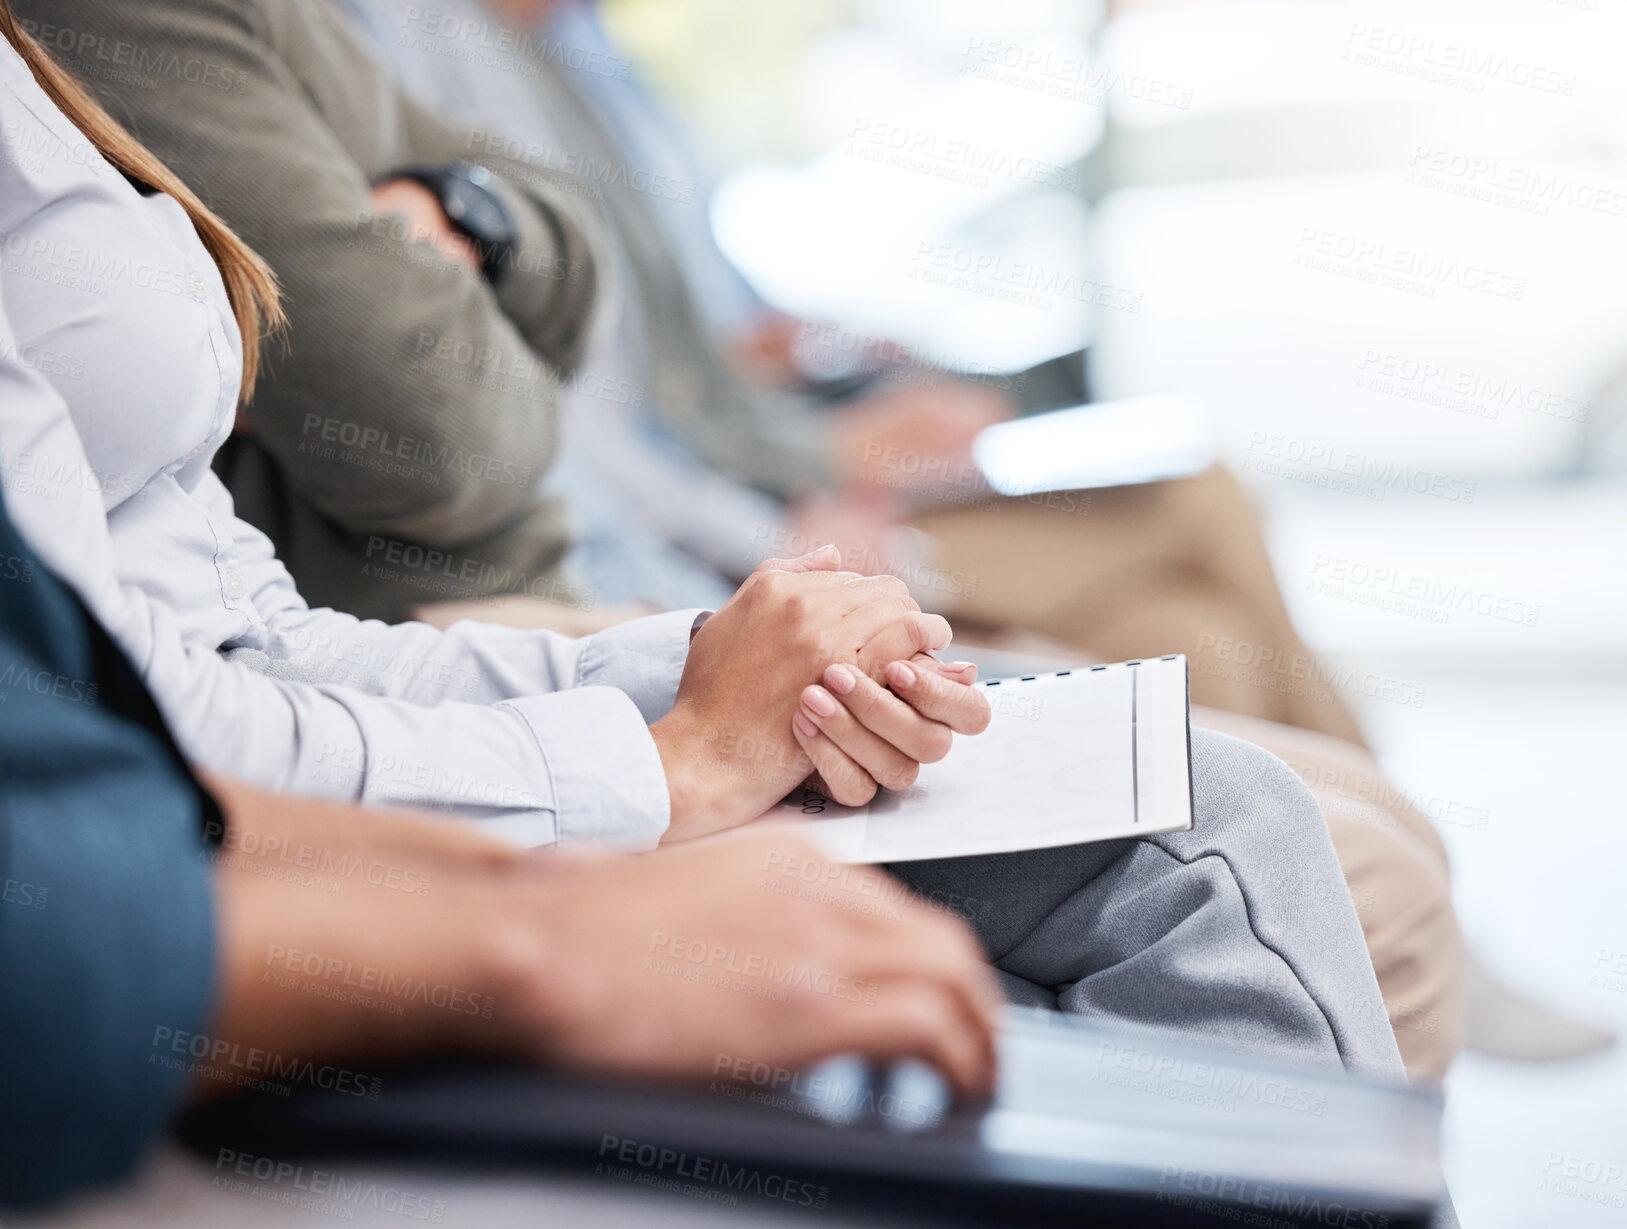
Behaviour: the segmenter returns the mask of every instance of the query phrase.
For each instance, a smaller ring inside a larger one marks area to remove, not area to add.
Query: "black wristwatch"
[[[481,259],[481,271],[488,281],[495,285],[513,262],[518,236],[516,225],[503,201],[489,186],[495,176],[486,167],[458,161],[448,166],[407,168],[393,173],[389,178],[404,178],[419,183],[435,194],[448,220],[473,242]]]

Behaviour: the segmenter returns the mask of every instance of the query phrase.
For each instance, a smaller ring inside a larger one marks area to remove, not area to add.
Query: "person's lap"
[[[1460,1046],[1464,1020],[1464,947],[1453,906],[1446,848],[1433,826],[1384,775],[1370,752],[1326,735],[1193,706],[1192,723],[1254,743],[1282,759],[1311,790],[1321,808],[1350,891],[1402,1055],[1411,1076],[1441,1080]]]
[[[889,868],[920,894],[969,914],[1012,999],[1137,1028],[1172,1029],[1289,1060],[1399,1077],[1403,1071],[1353,907],[1321,814],[1305,787],[1283,763],[1255,746],[1197,729],[1193,739],[1195,818],[1192,830],[1143,838],[968,859],[898,864]]]
[[[979,620],[997,611],[1032,625],[1092,626],[1113,643],[1095,647],[1097,657],[1135,654],[1134,637],[1156,639],[1158,651],[1184,650],[1194,655],[1194,699],[1200,702],[1212,662],[1198,654],[1200,630],[1254,642],[1288,655],[1300,651],[1273,579],[1250,503],[1230,475],[1216,469],[1196,478],[1093,493],[1073,507],[1019,500],[925,515],[918,522],[952,542],[963,566],[978,569],[976,591],[962,613]],[[1068,931],[1091,906],[1080,884],[1092,883],[1099,894],[1108,880],[1104,858],[1122,846],[1112,844],[950,864],[938,871],[917,865],[895,868],[907,879],[939,874],[949,881],[970,875],[974,888],[985,879],[997,886],[979,898],[1000,897],[999,916],[974,917],[980,928],[1002,927],[1014,937],[984,934],[991,952],[1011,952],[1020,936],[1034,933],[1023,955],[1030,957],[1048,942],[1069,943]],[[1426,1020],[1456,1006],[1456,966],[1442,967],[1432,943],[1413,942],[1412,932],[1386,926],[1405,959],[1387,960],[1383,971],[1393,980],[1405,973],[1405,986],[1385,988],[1410,1013]],[[1405,896],[1403,879],[1392,871],[1391,832],[1365,824],[1360,832],[1362,880],[1385,887],[1385,900]],[[1023,976],[1009,960],[1001,968],[1014,999],[1054,1004],[1057,992]],[[1248,713],[1267,693],[1233,678],[1222,703]],[[1443,1068],[1455,1046],[1439,1044],[1456,1028],[1418,1037],[1431,1048],[1424,1066]],[[501,603],[453,612],[508,623],[530,623],[501,609]],[[1100,975],[1073,996],[1081,1010],[1106,990]],[[1442,878],[1442,889],[1428,896],[1448,924],[1452,914]],[[1332,879],[1316,891],[1336,901],[1345,886]],[[1213,1006],[1206,994],[1189,996],[1189,1007]],[[1112,628],[1121,625],[1134,635],[1120,646]],[[1209,868],[1180,875],[1185,882],[1213,873]],[[1160,577],[1185,589],[1156,591]],[[1404,915],[1416,915],[1418,901],[1408,898]],[[1340,815],[1329,813],[1329,825],[1340,831]],[[1225,913],[1211,906],[1206,919]],[[1376,915],[1362,915],[1370,930]],[[1288,736],[1292,727],[1270,726]]]

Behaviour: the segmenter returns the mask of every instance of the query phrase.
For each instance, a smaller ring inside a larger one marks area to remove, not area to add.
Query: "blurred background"
[[[762,297],[790,313],[903,345],[923,361],[971,372],[1011,370],[1080,349],[1092,396],[1186,392],[1210,407],[1226,460],[1261,500],[1280,578],[1307,641],[1356,679],[1348,691],[1387,770],[1442,830],[1452,857],[1466,934],[1498,975],[1578,1017],[1627,1029],[1627,835],[1620,779],[1627,743],[1627,127],[1627,5],[1611,0],[1375,4],[1018,0],[609,0],[610,29],[684,115],[719,177],[709,213],[717,240]],[[1598,1057],[1537,1066],[1463,1056],[1448,1079],[1447,1174],[1466,1226],[1627,1224],[1627,1052]]]

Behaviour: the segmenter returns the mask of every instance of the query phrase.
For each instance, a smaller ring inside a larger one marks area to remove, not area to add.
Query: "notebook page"
[[[982,735],[956,739],[952,753],[938,764],[923,765],[917,784],[902,792],[884,792],[866,806],[845,808],[809,789],[799,789],[764,818],[809,822],[806,830],[834,860],[875,863],[976,855],[1072,844],[1190,827],[1185,658],[1174,657],[981,684],[991,701],[992,723]]]

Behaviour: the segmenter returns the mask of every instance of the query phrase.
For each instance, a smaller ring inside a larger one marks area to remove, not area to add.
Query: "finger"
[[[1007,1001],[989,964],[987,954],[975,931],[961,914],[931,906],[878,866],[844,865],[839,875],[826,874],[823,882],[833,898],[840,897],[862,906],[883,899],[895,902],[900,908],[880,911],[869,908],[842,909],[834,898],[828,903],[838,910],[840,926],[852,927],[870,962],[866,970],[877,976],[913,972],[964,985],[979,1010],[992,1015],[1004,1007]],[[782,850],[792,840],[811,864],[824,860],[811,843],[778,832],[763,844]]]
[[[906,702],[853,667],[833,663],[821,675],[826,688],[852,721],[911,765],[941,761],[950,749],[953,733],[948,725],[923,716]],[[891,789],[904,788],[887,780],[855,749],[864,743],[856,738],[850,747],[834,713],[828,721],[820,720],[817,711],[813,714],[823,730],[876,776],[877,782]],[[907,783],[913,783],[916,774],[912,766]]]
[[[934,976],[963,996],[966,1011],[991,1020],[1006,1001],[986,963],[983,950],[970,928],[960,918],[933,911],[921,903],[911,902],[902,913],[889,916],[856,914],[873,933],[873,942],[867,945],[873,969],[882,974]],[[845,878],[840,890],[863,896],[867,885],[863,880],[882,877],[877,871]],[[885,774],[866,764],[862,754],[851,757],[885,785]],[[905,953],[902,964],[888,963],[891,953]],[[840,735],[832,740],[841,745]]]
[[[870,729],[824,687],[812,684],[802,692],[800,712],[877,784],[891,790],[902,790],[914,783],[919,769],[919,761],[885,737]],[[904,713],[900,726],[912,724],[922,726],[929,724],[895,700]],[[833,666],[827,675],[836,670],[852,681],[858,672],[845,666]],[[915,741],[928,742],[928,736],[907,728],[906,735],[915,735]],[[865,682],[878,692],[883,690],[866,678]],[[944,727],[945,740],[950,734]]]
[[[911,900],[901,912],[890,916],[856,912],[853,917],[860,932],[857,971],[868,979],[885,985],[901,980],[927,980],[950,992],[969,1027],[985,1040],[985,1060],[992,1070],[994,1059],[994,1039],[1006,998],[981,945],[969,925],[959,918],[932,911],[922,902]],[[851,878],[844,880],[843,889],[862,893],[864,886]]]
[[[911,595],[907,584],[897,577],[889,574],[874,574],[846,573],[842,581],[850,587],[866,593],[875,598],[896,598],[905,604],[909,609],[917,610],[921,609]]]
[[[875,795],[877,787],[874,778],[834,744],[806,714],[800,710],[792,716],[793,735],[825,782],[833,800],[842,806],[860,806],[870,801]]]
[[[993,1020],[1007,1002],[981,945],[969,925],[957,916],[931,910],[923,901],[911,900],[901,914],[887,916],[859,913],[858,918],[875,933],[866,946],[873,955],[868,970],[875,977],[913,973],[935,979],[952,986],[964,996],[968,1010]],[[900,960],[891,953],[902,953]]]
[[[780,571],[798,573],[816,571],[839,571],[842,562],[840,550],[832,543],[795,557],[783,559],[776,558],[764,560],[755,570],[759,572],[770,571]]]
[[[831,646],[854,659],[866,655],[866,668],[879,672],[888,659],[909,659],[923,640],[948,639],[948,623],[937,616],[923,615],[914,601],[906,592],[887,591],[877,595],[862,585],[846,583],[847,574],[827,574],[839,584],[839,590],[848,600],[830,629]],[[882,651],[869,650],[869,646],[885,633]],[[920,627],[909,626],[914,620],[926,620]]]
[[[856,574],[830,569],[815,568],[800,572],[764,563],[743,582],[735,597],[756,608],[760,616],[787,627],[824,633],[826,637],[837,628],[843,616],[875,599],[843,582],[856,578]],[[807,556],[792,562],[801,567]]]
[[[876,599],[878,595],[861,583],[875,579],[843,568],[839,555],[833,554],[828,556],[832,566],[823,566],[826,557],[813,558],[813,566],[804,566],[810,557],[804,556],[794,560],[776,561],[771,559],[758,567],[757,573],[778,574],[784,578],[795,577],[794,585],[817,586],[819,591],[840,594],[842,611],[854,610]]]
[[[910,662],[893,661],[885,668],[884,677],[888,686],[911,708],[928,719],[941,723],[958,733],[973,735],[980,733],[988,727],[992,714],[989,702],[983,690],[944,677],[938,672],[924,669]]]
[[[842,1036],[842,1047],[881,1062],[913,1057],[939,1070],[960,1096],[983,1096],[993,1084],[993,1037],[963,1010],[957,997],[945,987],[929,982],[902,979],[879,986],[873,1002],[842,1003],[835,1015],[832,1031]]]
[[[979,674],[978,668],[974,662],[942,662],[928,653],[917,653],[911,660],[913,664],[937,673],[946,678],[969,686],[976,682]]]
[[[866,621],[866,629],[874,629],[859,651],[860,663],[868,674],[879,680],[886,665],[893,661],[909,661],[919,653],[927,653],[947,647],[952,635],[948,622],[938,615],[915,612],[900,615],[890,621],[880,620],[859,610],[848,615],[856,629],[861,618]],[[848,619],[843,621],[844,631],[849,625]]]

